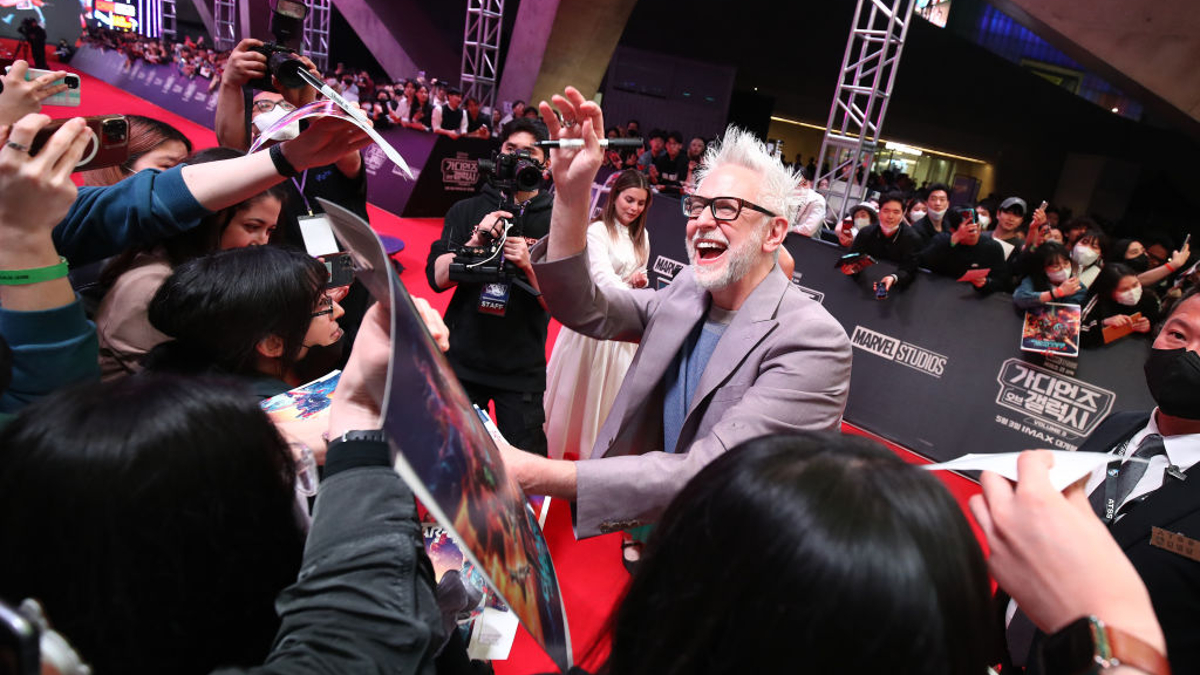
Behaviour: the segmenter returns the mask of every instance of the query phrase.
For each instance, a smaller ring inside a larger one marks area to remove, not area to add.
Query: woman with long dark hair
[[[146,313],[150,300],[172,270],[185,262],[215,251],[241,247],[267,244],[280,216],[284,198],[283,187],[275,186],[249,199],[206,216],[197,227],[166,239],[154,245],[130,249],[110,261],[100,276],[101,284],[109,288],[96,314],[97,333],[99,338],[102,377],[110,379],[141,371],[143,355],[168,338],[150,324]],[[213,148],[198,152],[187,160],[190,165],[241,157],[243,153],[228,148]]]
[[[546,431],[549,457],[589,457],[594,440],[611,407],[637,348],[635,343],[599,340],[563,328],[556,341],[547,369],[547,386],[545,395]],[[645,175],[635,170],[625,170],[615,178],[602,218],[589,226],[587,252],[592,275],[598,285],[620,288],[641,288],[647,285],[646,268],[649,255],[649,244],[645,224],[651,200],[650,185]]]
[[[1087,301],[1082,312],[1080,342],[1082,347],[1094,347],[1106,343],[1104,332],[1106,328],[1128,327],[1131,331],[1142,334],[1148,334],[1162,312],[1157,296],[1152,292],[1144,290],[1133,268],[1118,262],[1110,262],[1102,267],[1094,283],[1088,290]]]
[[[325,293],[328,273],[323,263],[305,253],[271,246],[262,246],[221,251],[184,263],[167,278],[149,303],[148,314],[151,325],[170,339],[154,348],[146,359],[147,370],[195,374],[220,374],[240,377],[258,395],[265,399],[305,383],[297,373],[297,364],[312,347],[333,345],[344,335],[336,320],[343,314],[341,307]]]

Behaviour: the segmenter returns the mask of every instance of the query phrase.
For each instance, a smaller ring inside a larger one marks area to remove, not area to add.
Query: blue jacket
[[[7,341],[13,352],[12,379],[9,389],[0,393],[0,413],[13,413],[28,404],[58,389],[72,384],[99,379],[98,342],[94,324],[87,319],[78,296],[73,303],[54,309],[38,311],[15,311],[0,309],[0,336]]]
[[[81,187],[68,215],[54,228],[52,235],[57,251],[76,267],[107,258],[133,246],[153,243],[196,226],[203,217],[212,213],[196,200],[184,182],[181,174],[184,164],[165,171],[144,170],[111,186],[99,187]]]
[[[1013,293],[1013,302],[1019,308],[1025,310],[1044,305],[1039,296],[1042,291],[1035,290],[1032,277],[1026,276],[1021,282]],[[1081,282],[1078,291],[1072,295],[1054,299],[1052,302],[1083,305],[1086,299],[1087,287]]]

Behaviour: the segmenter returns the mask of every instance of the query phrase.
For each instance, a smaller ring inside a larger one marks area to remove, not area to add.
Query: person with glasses
[[[265,399],[306,383],[298,366],[312,349],[337,344],[345,334],[338,322],[344,311],[326,292],[328,273],[323,263],[302,252],[271,246],[256,246],[213,253],[181,264],[162,284],[148,305],[149,322],[170,340],[155,347],[145,359],[147,371],[232,376],[244,382],[255,395]]]
[[[580,538],[653,524],[676,493],[708,463],[739,443],[766,434],[800,430],[836,430],[848,395],[852,348],[843,327],[820,305],[794,287],[776,262],[794,212],[798,174],[782,166],[750,132],[733,127],[706,153],[695,192],[683,197],[681,226],[691,263],[662,290],[609,288],[597,285],[588,272],[587,223],[590,186],[604,155],[598,141],[605,129],[600,108],[572,87],[564,95],[554,97],[562,122],[545,102],[540,109],[553,138],[585,139],[584,149],[557,149],[551,155],[556,191],[549,238],[534,249],[535,269],[551,314],[565,326],[595,338],[640,342],[632,366],[592,449],[581,449],[582,461],[551,460],[503,448],[506,463],[528,494],[544,494],[575,501],[575,533]]]

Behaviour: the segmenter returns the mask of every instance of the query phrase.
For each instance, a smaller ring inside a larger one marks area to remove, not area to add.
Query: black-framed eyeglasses
[[[693,195],[685,195],[681,201],[682,211],[685,216],[690,219],[695,219],[701,216],[705,208],[709,209],[714,219],[718,221],[729,221],[736,220],[740,215],[743,209],[748,208],[775,218],[777,214],[758,205],[738,197],[721,196],[709,198]]]
[[[332,315],[334,312],[334,302],[332,298],[327,295],[324,295],[318,305],[319,309],[311,314],[312,318],[315,318],[327,315]]]
[[[291,111],[297,109],[294,105],[282,99],[278,100],[265,99],[253,102],[254,109],[260,113],[270,113],[277,107],[283,108],[286,111]]]

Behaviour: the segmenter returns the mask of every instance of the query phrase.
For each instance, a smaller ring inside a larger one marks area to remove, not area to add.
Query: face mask
[[[931,209],[928,212],[928,214],[932,219],[940,222],[948,211],[948,209],[944,209],[939,211]]]
[[[1139,302],[1142,296],[1142,288],[1140,284],[1130,290],[1115,294],[1114,298],[1119,304],[1127,306],[1136,306]]]
[[[1166,414],[1192,420],[1200,420],[1200,354],[1180,348],[1168,350],[1153,348],[1144,368],[1149,391],[1161,410]]]
[[[254,120],[255,125],[261,134],[290,112],[277,106],[271,112],[258,115]],[[269,139],[281,142],[296,138],[300,133],[299,119],[292,122],[275,132]]]
[[[914,223],[920,220],[926,216],[926,212],[919,210],[915,210],[911,212],[911,218]]]
[[[882,219],[880,222],[880,229],[886,236],[890,236],[896,232],[899,228],[899,223],[889,228],[889,226],[883,223]]]
[[[977,216],[977,221],[981,229],[985,229],[989,226],[991,222],[990,217],[983,215]]]
[[[871,224],[870,218],[866,217],[854,218],[854,225],[857,229],[861,230],[865,228]]]
[[[1082,245],[1077,245],[1072,249],[1071,259],[1082,267],[1088,267],[1095,263],[1099,256],[1098,252],[1088,246]]]
[[[1149,262],[1147,254],[1144,253],[1136,257],[1125,260],[1125,263],[1131,267],[1135,271],[1139,273],[1147,271],[1149,268]]]
[[[1056,285],[1063,283],[1070,277],[1070,269],[1059,268],[1046,273],[1049,281]]]

